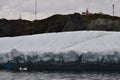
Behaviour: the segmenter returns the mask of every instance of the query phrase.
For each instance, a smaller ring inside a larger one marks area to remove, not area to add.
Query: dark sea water
[[[0,80],[120,80],[120,73],[112,73],[108,72],[110,73],[95,72],[89,73],[91,72],[74,73],[76,72],[12,72],[4,71],[0,71]]]

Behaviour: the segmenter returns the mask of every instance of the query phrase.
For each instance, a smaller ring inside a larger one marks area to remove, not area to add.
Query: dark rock
[[[85,16],[86,15],[82,15],[78,13],[73,13],[75,14],[63,15],[54,15],[45,19],[41,20],[30,21],[26,20],[19,19],[17,20],[12,20],[0,19],[0,37],[5,37],[9,36],[11,37],[16,36],[27,35],[36,34],[45,33],[58,32],[71,31],[88,30],[95,30],[112,31],[120,31],[120,17],[112,16],[111,16],[104,14],[93,14]]]

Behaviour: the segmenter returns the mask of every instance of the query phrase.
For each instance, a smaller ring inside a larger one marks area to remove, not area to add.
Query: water
[[[14,72],[0,71],[0,80],[120,80],[120,73],[96,73],[98,72],[91,73],[85,72],[81,73],[67,72],[60,72],[62,73],[58,72]]]

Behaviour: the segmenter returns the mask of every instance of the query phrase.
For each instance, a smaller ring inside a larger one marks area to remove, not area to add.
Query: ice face
[[[70,51],[68,52],[64,54],[63,53],[63,58],[64,62],[73,62],[78,61],[79,56],[78,55],[77,53],[73,51]]]
[[[55,62],[60,63],[58,62],[63,63],[63,62],[65,63],[69,62],[73,63],[71,62],[87,63],[97,63],[101,64],[112,63],[119,64],[120,62],[120,52],[118,52],[116,51],[111,54],[110,54],[94,53],[90,52],[79,54],[78,52],[72,51],[66,52],[62,52],[55,54],[57,53],[48,52],[41,55],[40,55],[36,52],[31,52],[25,55],[24,52],[18,51],[17,49],[13,49],[13,50],[7,53],[1,54],[0,53],[1,57],[0,55],[0,61],[1,65],[3,63],[13,62],[16,63],[20,62],[18,63],[24,63],[29,62],[34,64],[35,63],[40,63],[42,60],[42,62],[57,63]]]

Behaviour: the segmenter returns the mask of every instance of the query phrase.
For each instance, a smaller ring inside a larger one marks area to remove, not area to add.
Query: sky
[[[83,12],[88,8],[91,13],[94,13],[103,12],[103,13],[112,15],[112,4],[115,4],[115,16],[120,16],[120,0],[37,0],[37,19],[43,19],[55,14],[71,14],[76,12],[79,13]],[[35,18],[35,0],[0,0],[0,18],[13,19],[18,19],[20,16],[21,14],[22,19],[34,20]]]

